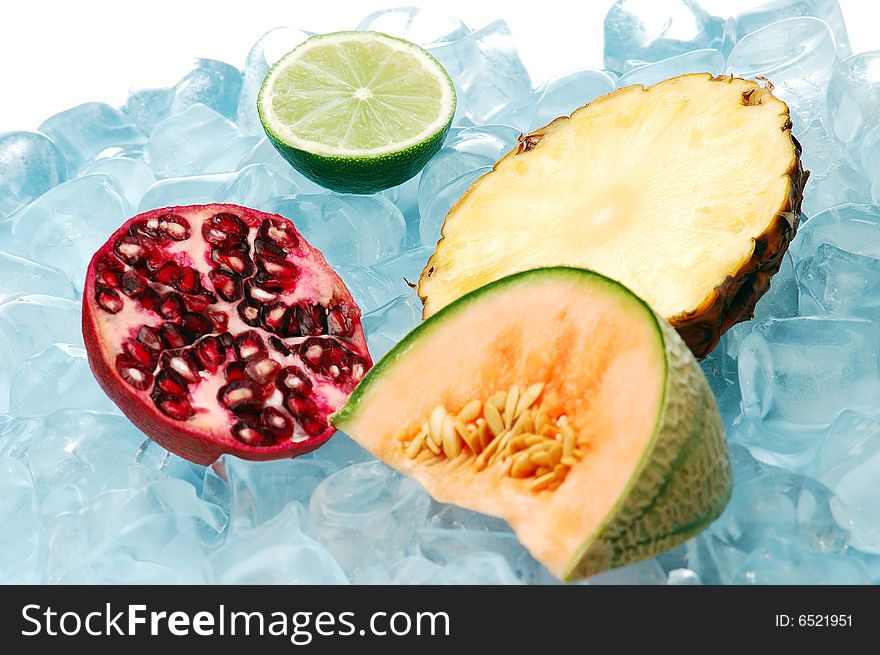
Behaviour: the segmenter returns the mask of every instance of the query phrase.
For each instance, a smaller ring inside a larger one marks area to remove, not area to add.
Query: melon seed
[[[465,405],[458,414],[458,418],[467,423],[472,422],[480,416],[482,411],[482,404],[480,400],[474,399]]]
[[[490,430],[497,438],[505,428],[504,422],[498,409],[492,402],[485,404],[484,411],[484,415]]]
[[[520,394],[519,387],[515,384],[508,392],[504,408],[504,412],[503,416],[505,425],[510,425],[515,417],[514,413],[516,409]]]

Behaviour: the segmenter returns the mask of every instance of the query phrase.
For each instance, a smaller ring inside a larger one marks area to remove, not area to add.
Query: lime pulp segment
[[[311,38],[280,60],[266,78],[259,100],[260,113],[265,126],[280,140],[293,147],[324,156],[375,156],[400,151],[426,140],[448,125],[455,108],[454,88],[444,68],[425,51],[410,43],[374,32],[342,32]]]

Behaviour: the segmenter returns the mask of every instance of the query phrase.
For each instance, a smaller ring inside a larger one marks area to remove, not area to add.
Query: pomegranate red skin
[[[230,438],[218,440],[216,434],[186,423],[171,420],[152,404],[145,403],[142,396],[125,383],[113,364],[116,353],[100,337],[99,323],[101,311],[94,299],[97,261],[112,249],[114,243],[129,232],[130,225],[136,221],[165,214],[187,212],[197,208],[219,213],[226,211],[236,213],[247,219],[275,218],[287,221],[285,217],[266,213],[237,205],[217,203],[197,206],[178,206],[155,209],[135,216],[124,223],[92,257],[86,274],[82,307],[82,332],[90,367],[101,388],[129,420],[151,439],[166,449],[196,464],[208,465],[224,454],[230,454],[240,458],[255,461],[265,461],[296,457],[313,451],[328,441],[337,430],[331,424],[321,433],[301,441],[280,443],[267,446],[253,446]],[[360,324],[360,311],[341,279],[330,267],[316,248],[309,246],[326,269],[325,273],[333,279],[337,289],[357,311],[354,334],[351,340],[366,363],[367,369],[373,365]],[[297,233],[300,240],[305,243],[304,238]]]

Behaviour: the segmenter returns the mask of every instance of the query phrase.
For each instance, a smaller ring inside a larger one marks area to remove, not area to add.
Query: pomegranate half
[[[255,461],[290,457],[309,452],[324,443],[335,431],[326,418],[341,405],[372,364],[360,322],[360,310],[340,278],[329,266],[320,251],[308,244],[287,218],[233,205],[214,204],[152,210],[128,220],[93,256],[86,275],[83,303],[83,333],[90,364],[101,387],[135,425],[165,448],[198,464],[209,464],[224,452]]]

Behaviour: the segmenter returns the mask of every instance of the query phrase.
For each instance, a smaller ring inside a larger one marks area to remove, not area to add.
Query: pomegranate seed
[[[96,268],[96,284],[111,288],[115,288],[119,286],[124,267],[114,256],[106,256],[97,263]]]
[[[259,269],[274,279],[285,280],[291,280],[296,278],[298,274],[298,270],[296,266],[286,260],[266,254],[262,254],[255,257],[255,261]]]
[[[263,272],[258,272],[254,279],[262,288],[269,290],[278,292],[291,291],[296,288],[295,278],[282,279],[275,278]]]
[[[170,292],[162,296],[158,309],[159,313],[166,318],[176,318],[182,315],[186,309],[184,302],[181,296],[174,292]]]
[[[240,282],[234,274],[226,271],[218,270],[213,270],[208,274],[214,289],[220,297],[226,301],[231,302],[238,300],[241,296],[242,290]]]
[[[114,250],[119,257],[125,262],[131,265],[136,265],[141,263],[145,260],[149,253],[140,236],[126,235],[117,240]]]
[[[180,267],[175,261],[168,261],[155,273],[154,278],[157,281],[170,286],[177,278],[180,274]]]
[[[277,351],[283,355],[288,356],[292,354],[291,351],[281,340],[274,336],[268,338],[269,344]]]
[[[348,337],[352,336],[352,326],[347,317],[339,307],[328,310],[326,321],[328,334],[333,336]]]
[[[301,420],[301,424],[305,432],[310,436],[318,436],[326,430],[328,426],[326,422],[316,417],[306,417]]]
[[[286,331],[286,323],[287,307],[281,303],[273,305],[264,305],[260,310],[263,325],[266,329],[280,334]]]
[[[234,437],[244,443],[253,446],[271,445],[271,441],[257,428],[249,423],[241,422],[233,426],[232,432]]]
[[[197,270],[191,267],[187,267],[182,269],[180,274],[174,282],[175,288],[185,293],[195,293],[201,290],[201,282],[199,274]]]
[[[296,393],[290,393],[285,396],[285,406],[291,414],[298,418],[310,416],[317,412],[317,408],[313,401],[306,396],[302,396]]]
[[[224,312],[218,311],[212,311],[207,313],[207,316],[214,326],[214,331],[219,332],[225,332],[228,328],[228,317]]]
[[[141,342],[131,339],[127,339],[123,344],[123,351],[133,360],[142,365],[152,367],[156,358],[156,353],[147,348]]]
[[[254,240],[254,250],[256,254],[268,254],[281,259],[287,258],[284,250],[260,238]]]
[[[174,323],[165,322],[160,329],[160,336],[168,348],[177,349],[190,345],[194,339],[190,334]]]
[[[184,396],[180,396],[169,394],[157,394],[155,401],[159,409],[168,416],[177,420],[186,420],[194,414],[192,407],[188,399]]]
[[[283,413],[279,410],[273,407],[266,407],[261,414],[261,424],[264,431],[276,439],[282,439],[289,438],[293,432],[293,425],[291,420]]]
[[[207,337],[196,343],[194,348],[195,354],[201,364],[212,373],[215,372],[220,365],[225,362],[226,356],[225,350],[218,337]]]
[[[161,301],[161,299],[158,293],[151,289],[146,289],[138,298],[139,305],[145,309],[151,311],[155,311]]]
[[[261,239],[271,242],[285,249],[289,249],[297,247],[299,242],[295,229],[291,223],[284,219],[273,219],[264,219],[260,226],[258,233]]]
[[[238,381],[247,379],[245,372],[245,362],[236,361],[229,364],[226,368],[225,373],[226,379],[230,382]]]
[[[151,249],[146,260],[146,266],[148,270],[152,272],[157,271],[169,260],[164,253],[158,249]]]
[[[235,339],[235,346],[240,359],[245,360],[258,354],[264,356],[268,353],[266,347],[260,335],[254,331],[250,330],[242,333]]]
[[[255,356],[246,362],[245,372],[248,377],[259,384],[264,385],[274,378],[281,368],[281,364],[270,358],[264,358],[260,356]]]
[[[301,304],[293,307],[293,315],[297,325],[299,326],[299,331],[302,336],[316,336],[324,333],[324,308],[318,305],[308,304]]]
[[[129,234],[134,236],[144,235],[152,239],[156,238],[158,235],[158,219],[152,218],[145,221],[144,220],[133,222],[129,229]]]
[[[104,289],[98,288],[96,291],[96,301],[99,306],[106,311],[112,314],[118,313],[123,307],[123,302],[118,293],[112,289]]]
[[[162,232],[174,241],[180,241],[188,239],[191,234],[191,230],[190,225],[187,220],[180,216],[175,214],[164,214],[158,218],[158,227]]]
[[[159,331],[153,327],[144,324],[139,330],[137,338],[145,347],[154,352],[158,352],[162,349],[163,345],[161,340]]]
[[[219,249],[214,249],[211,253],[212,261],[241,276],[247,277],[253,273],[253,265],[249,258],[246,246],[238,246],[233,248]]]
[[[196,382],[199,378],[198,371],[192,356],[188,353],[185,355],[179,355],[168,358],[165,363],[168,367],[179,375],[184,379],[190,382]]]
[[[155,387],[166,393],[177,395],[184,395],[188,393],[188,386],[184,380],[172,370],[164,369],[156,377]]]
[[[288,391],[303,395],[308,394],[312,388],[312,384],[304,372],[295,367],[287,367],[280,371],[276,377],[276,386],[283,391]]]
[[[126,270],[122,277],[121,284],[121,288],[122,292],[131,297],[137,298],[148,289],[148,283],[146,279],[132,270]]]
[[[239,315],[242,321],[252,327],[260,327],[260,311],[258,307],[248,304],[247,300],[243,300],[237,306]]]
[[[230,383],[220,388],[218,392],[218,400],[227,408],[234,412],[246,411],[258,408],[260,404],[259,393],[252,382],[244,380]]]
[[[244,285],[244,293],[249,299],[256,303],[263,303],[272,302],[277,299],[277,294],[270,292],[255,285],[253,281],[247,281]]]
[[[141,364],[121,354],[116,357],[116,368],[121,378],[129,385],[138,390],[144,390],[148,388],[152,382],[152,374]]]
[[[192,312],[188,312],[183,315],[181,325],[182,328],[198,337],[209,333],[213,331],[213,323],[204,315]]]
[[[209,243],[222,246],[237,243],[243,241],[248,232],[248,227],[239,217],[234,214],[226,212],[222,212],[215,215],[203,223],[202,230],[203,238]]]

